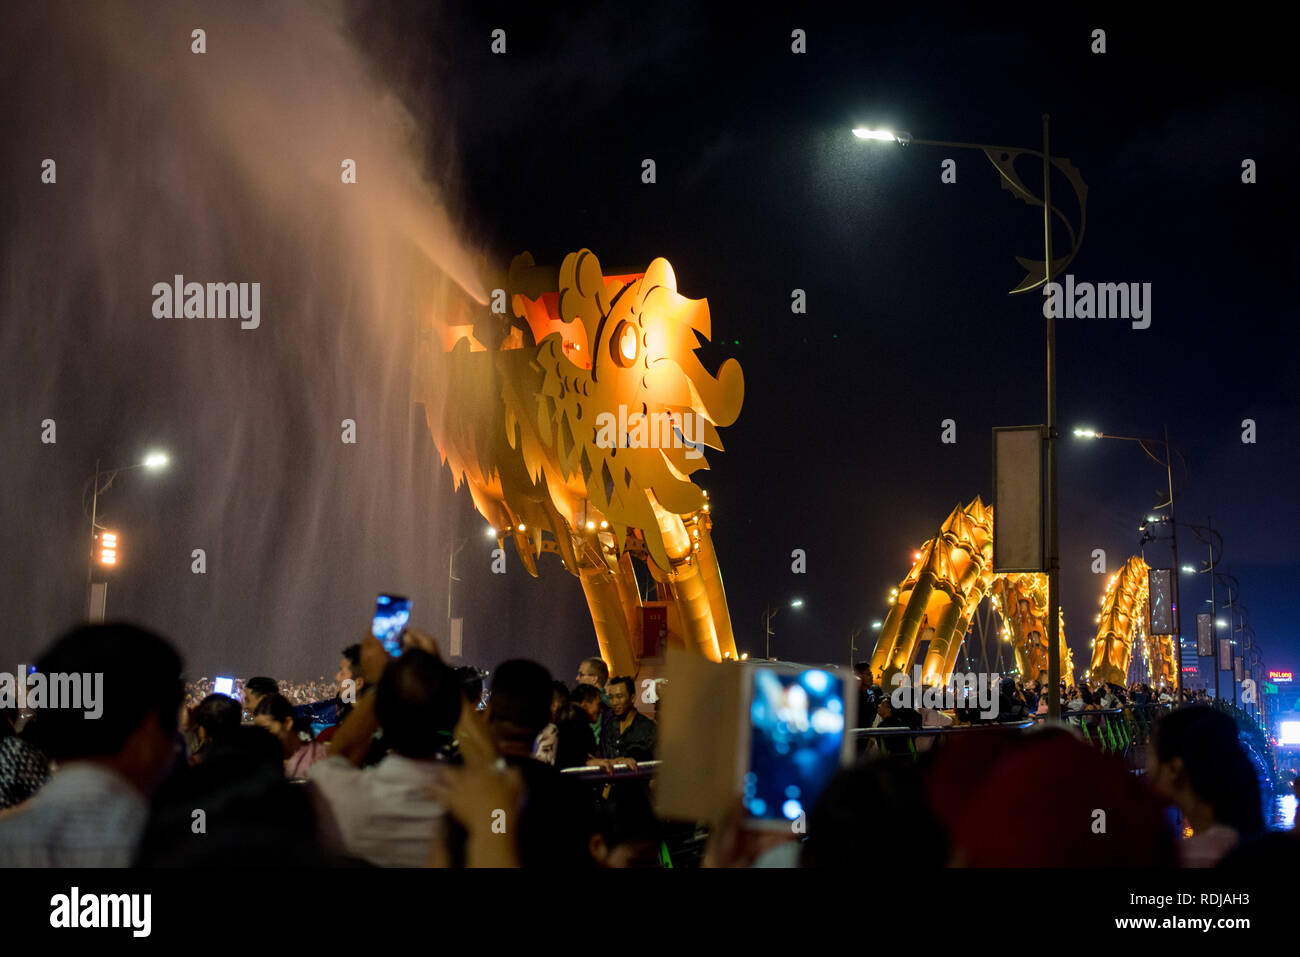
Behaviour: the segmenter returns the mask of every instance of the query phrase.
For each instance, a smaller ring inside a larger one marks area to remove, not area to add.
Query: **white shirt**
[[[74,761],[58,767],[50,781],[20,810],[0,820],[0,867],[130,867],[148,819],[149,802],[134,786],[114,771],[96,762]]]
[[[953,724],[953,718],[950,716],[936,709],[923,707],[921,710],[923,728],[937,728],[948,727]]]
[[[380,866],[393,867],[423,867],[428,863],[431,843],[435,836],[442,837],[445,809],[425,793],[429,784],[443,773],[442,763],[433,759],[415,760],[390,752],[377,766],[359,769],[342,756],[336,755],[314,762],[308,772],[308,778],[324,798],[332,813],[345,849],[348,853]]]
[[[555,765],[558,742],[558,727],[553,723],[549,723],[539,734],[534,742],[532,757],[537,760],[550,765]]]

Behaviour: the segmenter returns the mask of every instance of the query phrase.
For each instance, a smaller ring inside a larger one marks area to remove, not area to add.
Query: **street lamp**
[[[1221,659],[1219,643],[1217,635],[1217,601],[1215,595],[1215,586],[1222,576],[1217,571],[1217,567],[1222,558],[1223,550],[1223,538],[1212,526],[1212,518],[1206,526],[1188,524],[1201,543],[1206,545],[1209,553],[1209,559],[1203,563],[1205,567],[1195,573],[1199,574],[1210,573],[1211,597],[1207,600],[1211,605],[1211,636],[1213,655],[1215,663],[1215,700],[1221,699],[1220,686]],[[1217,559],[1215,555],[1216,544],[1219,552]]]
[[[100,460],[96,459],[94,475],[87,479],[86,485],[90,490],[91,503],[90,516],[91,545],[87,579],[87,618],[94,618],[93,599],[93,572],[95,560],[97,533],[103,526],[98,524],[97,500],[99,496],[109,489],[119,473],[142,468],[155,471],[165,468],[169,462],[168,455],[159,451],[151,451],[141,462],[106,470],[100,469]],[[100,556],[103,565],[115,565],[118,553],[116,533],[104,532],[104,547]],[[83,488],[83,512],[85,492]]]
[[[1168,501],[1155,507],[1160,509],[1168,505],[1171,534],[1172,563],[1175,568],[1179,567],[1177,543],[1174,487],[1172,483],[1172,449],[1166,424],[1164,440],[1110,434],[1086,428],[1075,428],[1074,435],[1079,438],[1096,439],[1112,439],[1136,442],[1150,459],[1166,469],[1168,496]],[[1183,700],[1182,643],[1180,590],[1178,576],[1173,576],[1173,603],[1175,614],[1174,626],[1177,633],[1176,648],[1176,700],[1180,706]],[[1164,449],[1164,461],[1157,458],[1148,447],[1148,443],[1161,445]],[[1143,543],[1150,540],[1143,526]],[[1157,522],[1158,518],[1150,517],[1147,522]],[[1184,572],[1189,568],[1184,566]]]
[[[1049,284],[1053,275],[1060,275],[1076,256],[1086,228],[1086,205],[1087,187],[1078,171],[1067,158],[1051,157],[1049,139],[1049,114],[1042,114],[1043,146],[1042,151],[960,142],[917,139],[907,132],[859,127],[852,131],[858,139],[891,142],[904,147],[911,144],[981,151],[1000,173],[1003,187],[1027,204],[1043,207],[1043,226],[1044,252],[1040,274],[1036,262],[1018,258],[1027,273],[1011,294],[1020,293]],[[1049,691],[1048,716],[1053,722],[1060,719],[1059,548],[1058,471],[1057,456],[1057,395],[1055,309],[1048,309],[1046,319],[1046,427],[1047,457],[1046,480],[1048,525],[1046,539],[1047,550],[1048,602],[1047,610]],[[1066,216],[1051,204],[1051,167],[1056,167],[1071,184],[1080,207],[1080,226],[1077,234]],[[1015,169],[1015,162],[1023,154],[1041,159],[1044,183],[1042,199],[1034,196],[1024,185]],[[1052,259],[1051,218],[1053,213],[1060,217],[1068,232],[1070,243],[1069,253],[1057,260]]]
[[[770,658],[770,639],[774,633],[771,628],[771,621],[776,616],[781,607],[774,608],[769,605],[766,609],[763,616],[765,627],[765,632],[766,648],[765,657]],[[788,607],[793,608],[801,608],[804,603],[802,599],[793,599],[788,603]]]

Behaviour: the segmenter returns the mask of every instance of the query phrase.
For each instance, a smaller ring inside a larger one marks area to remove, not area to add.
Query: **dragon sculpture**
[[[489,309],[458,301],[425,322],[414,387],[429,427],[457,488],[466,484],[477,509],[498,531],[499,543],[510,537],[524,566],[535,578],[541,553],[554,552],[584,588],[602,656],[615,674],[636,675],[641,655],[660,651],[659,634],[647,635],[642,604],[665,608],[664,638],[717,660],[737,654],[711,530],[708,495],[691,480],[692,473],[708,467],[702,448],[723,449],[717,429],[734,423],[743,401],[743,375],[736,359],[727,359],[712,376],[695,353],[712,332],[708,302],[679,295],[673,268],[658,257],[643,271],[605,275],[595,255],[585,248],[567,255],[559,268],[537,266],[527,252],[515,258]],[[643,602],[632,559],[643,560],[655,582],[659,602]]]
[[[1134,555],[1109,582],[1101,603],[1101,611],[1097,619],[1099,627],[1092,646],[1092,658],[1087,675],[1090,680],[1125,684],[1135,650],[1143,655],[1145,671],[1156,686],[1173,687],[1177,681],[1175,648],[1176,636],[1151,636],[1148,632],[1149,610],[1149,568],[1143,558]]]
[[[956,506],[935,536],[921,547],[908,574],[890,596],[891,609],[883,625],[871,659],[872,674],[886,685],[894,671],[912,672],[922,641],[928,641],[922,668],[922,684],[943,685],[954,670],[958,654],[979,603],[987,596],[1000,621],[1000,636],[1011,644],[1018,673],[1031,679],[1048,670],[1047,607],[1047,574],[1038,573],[996,573],[992,570],[993,510],[977,497],[967,507]],[[1174,637],[1149,638],[1146,631],[1148,567],[1142,558],[1134,555],[1108,583],[1092,648],[1093,657],[1086,679],[1125,684],[1135,646],[1144,648],[1153,682],[1173,683]],[[1065,642],[1063,618],[1059,630],[1061,673],[1068,686],[1074,682],[1073,654]]]
[[[1046,635],[1047,575],[1031,573],[995,574],[992,569],[993,510],[978,497],[967,506],[956,506],[935,537],[922,546],[911,569],[889,600],[892,606],[879,635],[870,663],[874,675],[884,682],[896,670],[911,672],[921,641],[929,640],[922,669],[922,683],[942,685],[953,671],[961,644],[971,625],[973,613],[986,595],[1002,620],[1001,636],[1012,643],[1017,668],[1022,675],[1033,676],[1047,669],[1047,640]],[[1060,636],[1062,675],[1072,676],[1074,664],[1061,627]]]

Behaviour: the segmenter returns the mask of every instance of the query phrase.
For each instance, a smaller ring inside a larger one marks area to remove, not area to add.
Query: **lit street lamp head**
[[[165,467],[169,460],[167,454],[160,452],[152,452],[147,455],[142,464],[147,468],[155,470]]]

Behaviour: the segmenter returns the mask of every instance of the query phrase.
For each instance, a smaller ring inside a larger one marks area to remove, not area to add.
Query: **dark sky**
[[[1052,114],[1052,153],[1071,158],[1089,186],[1087,235],[1070,270],[1078,281],[1151,283],[1152,326],[1138,331],[1122,320],[1058,321],[1062,598],[1069,641],[1083,661],[1104,579],[1090,572],[1092,549],[1104,548],[1112,571],[1138,548],[1137,525],[1164,487],[1164,474],[1130,443],[1073,440],[1078,424],[1122,434],[1169,434],[1188,462],[1175,473],[1180,519],[1222,530],[1225,569],[1238,578],[1269,667],[1300,667],[1292,592],[1297,575],[1300,374],[1294,350],[1296,89],[1286,36],[1254,18],[1180,21],[1127,13],[1015,15],[938,6],[712,14],[691,3],[528,5],[355,3],[346,8],[367,64],[437,136],[422,156],[467,244],[503,264],[524,249],[546,264],[587,246],[608,265],[639,266],[666,256],[685,295],[709,300],[716,340],[703,350],[712,366],[733,355],[745,369],[746,403],[707,475],[719,554],[739,647],[760,652],[764,605],[800,596],[805,607],[777,618],[774,654],[803,661],[848,661],[849,632],[885,615],[887,593],[954,505],[991,494],[990,428],[1041,422],[1045,415],[1042,295],[1007,296],[1022,274],[1013,257],[1040,254],[1042,213],[1015,200],[978,152],[860,143],[851,127],[888,124],[922,138],[1041,147],[1041,114]],[[5,219],[3,304],[7,466],[19,477],[3,494],[4,635],[25,655],[75,619],[84,596],[84,526],[76,499],[96,457],[129,461],[146,440],[167,445],[178,464],[169,476],[124,475],[103,502],[133,544],[133,563],[110,588],[110,613],[139,619],[175,637],[198,674],[267,672],[300,678],[333,670],[337,649],[366,627],[374,590],[408,591],[431,630],[445,630],[447,549],[463,538],[455,611],[466,618],[466,660],[489,668],[506,656],[534,656],[568,680],[595,643],[580,586],[550,559],[540,579],[488,573],[490,541],[393,387],[371,395],[367,364],[336,347],[318,376],[308,320],[267,332],[240,391],[272,390],[289,423],[268,427],[249,412],[203,416],[213,390],[228,350],[206,363],[190,344],[176,374],[137,374],[142,355],[166,366],[167,342],[130,345],[71,306],[117,297],[121,272],[60,263],[56,253],[98,197],[78,196],[75,166],[60,166],[61,211],[50,212],[32,180],[50,146],[46,117],[67,114],[75,87],[39,93],[29,49],[58,49],[66,22],[10,10],[25,39],[6,62],[5,188],[19,214]],[[59,145],[150,190],[150,170],[181,165],[191,183],[231,174],[158,136],[120,172],[82,124],[67,122]],[[260,261],[249,248],[297,258],[291,274],[333,280],[302,230],[265,235],[226,222],[227,261]],[[348,462],[316,455],[349,407],[337,395],[360,396],[394,440]],[[152,53],[144,38],[100,64],[71,64],[88,90]],[[64,412],[57,451],[36,442],[43,413],[31,395]],[[227,572],[196,583],[187,555],[204,541]],[[1209,595],[1207,576],[1183,579],[1184,631]],[[157,235],[170,236],[202,213],[173,199]],[[228,464],[265,447],[267,467],[245,478]],[[17,253],[34,247],[51,252],[39,277]],[[286,62],[301,56],[293,28],[277,32]],[[1180,537],[1183,563],[1203,557],[1189,528]],[[793,288],[807,290],[808,314],[790,314]],[[957,159],[957,183],[940,183],[940,161]],[[957,444],[940,444],[940,422],[957,421]],[[793,548],[807,550],[807,574],[790,573]],[[492,29],[506,30],[507,55],[490,53]],[[1107,53],[1090,53],[1091,30],[1106,29]],[[792,29],[807,31],[807,54],[790,52]],[[1151,564],[1168,564],[1165,543],[1146,546]],[[1258,183],[1240,182],[1245,158],[1258,163]],[[48,287],[64,290],[57,304],[33,308]],[[645,157],[657,161],[656,184],[639,179]],[[1257,422],[1257,443],[1241,443],[1244,418]],[[242,39],[232,30],[211,40],[215,52]],[[171,276],[161,257],[139,276]],[[309,70],[330,76],[330,61],[310,57]]]

